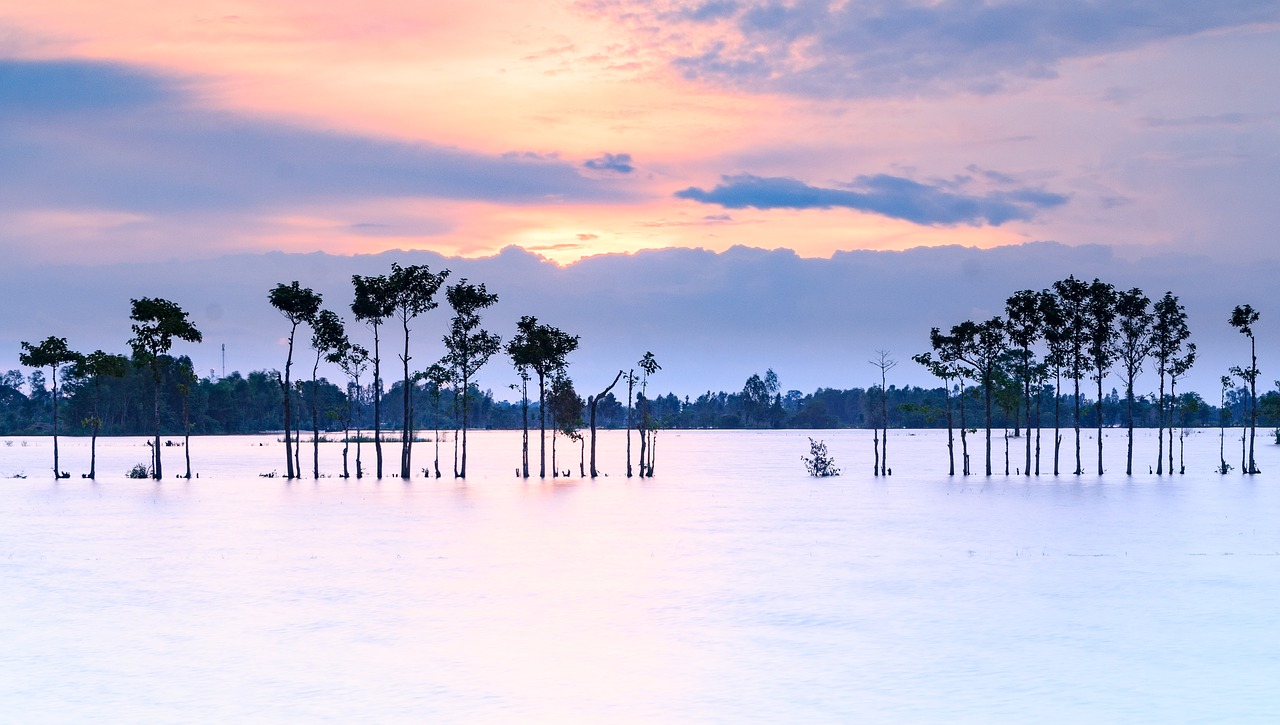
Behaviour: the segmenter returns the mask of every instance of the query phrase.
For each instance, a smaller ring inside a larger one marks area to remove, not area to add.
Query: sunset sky
[[[7,3],[0,16],[0,244],[11,263],[207,257],[245,251],[377,252],[389,249],[429,249],[449,255],[485,256],[513,243],[564,264],[592,254],[669,247],[783,247],[817,258],[842,250],[962,244],[984,247],[1035,240],[1107,244],[1130,256],[1165,250],[1272,256],[1280,174],[1280,5],[1270,2],[918,2],[543,2],[408,3],[368,0],[357,5],[308,2],[69,2]]]

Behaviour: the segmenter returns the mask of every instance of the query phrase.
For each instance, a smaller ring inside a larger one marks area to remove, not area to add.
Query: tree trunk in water
[[[57,365],[53,366],[51,375],[52,383],[53,429],[53,446],[55,479],[61,479],[61,473],[59,459],[58,436],[58,410]]]
[[[947,425],[947,444],[949,463],[949,476],[955,476],[954,451],[953,421],[950,397],[949,391],[950,391],[949,381],[944,378],[944,395]]]
[[[1055,419],[1054,432],[1054,468],[1053,472],[1054,476],[1058,476],[1060,472],[1060,446],[1062,438],[1060,428],[1061,378],[1059,370],[1055,384],[1054,415]]]
[[[1158,401],[1158,445],[1156,471],[1156,475],[1163,475],[1163,458],[1164,454],[1163,447],[1166,401],[1164,391],[1165,378],[1164,371],[1164,363],[1160,362],[1159,388]]]
[[[154,384],[154,422],[155,430],[153,446],[154,480],[162,480],[162,467],[160,447],[160,387],[159,374],[157,369],[153,368]]]
[[[540,478],[545,478],[546,448],[545,427],[545,413],[546,409],[545,400],[545,379],[543,374],[539,372],[539,401],[540,407],[539,411],[540,437],[540,465],[539,470],[540,474]]]
[[[383,475],[383,455],[381,443],[381,420],[380,409],[382,394],[382,379],[380,373],[379,328],[376,323],[373,327],[375,340],[374,351],[374,374],[375,378],[374,385],[374,437],[376,460],[376,478],[381,479]]]
[[[631,458],[631,431],[633,423],[632,418],[633,384],[633,372],[629,375],[628,386],[627,434],[626,445],[627,473],[628,478],[633,476]]]
[[[1256,380],[1258,373],[1256,351],[1256,340],[1251,333],[1251,360],[1250,395],[1251,405],[1249,443],[1249,461],[1248,474],[1259,474],[1256,464],[1255,453],[1255,441],[1258,412],[1257,407]]]
[[[1133,408],[1134,401],[1133,388],[1133,381],[1132,378],[1128,381],[1126,399],[1127,416],[1127,446],[1126,475],[1132,476],[1132,469],[1134,431]]]
[[[1074,418],[1073,422],[1075,437],[1075,450],[1076,466],[1074,474],[1080,476],[1083,472],[1082,464],[1081,441],[1081,429],[1080,425],[1081,409],[1081,398],[1080,393],[1079,378],[1076,378],[1074,388]]]
[[[992,408],[992,383],[989,379],[984,382],[985,414],[985,438],[986,442],[985,469],[986,476],[992,475],[991,449],[991,430]]]
[[[970,475],[969,457],[967,449],[967,423],[965,399],[966,397],[966,387],[961,379],[960,392],[961,444],[962,452],[962,475]]]
[[[1096,404],[1097,414],[1097,457],[1098,475],[1103,475],[1103,439],[1102,435],[1103,419],[1102,421],[1103,411],[1102,377],[1100,369],[1098,381],[1098,396]]]

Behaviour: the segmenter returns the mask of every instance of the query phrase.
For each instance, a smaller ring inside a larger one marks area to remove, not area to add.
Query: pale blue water
[[[1217,432],[1188,439],[1188,476],[1147,476],[1144,439],[1142,475],[946,477],[943,433],[892,432],[890,478],[871,478],[869,432],[820,432],[846,475],[818,481],[803,474],[804,432],[664,432],[659,438],[658,477],[650,482],[622,477],[621,435],[609,433],[602,450],[607,479],[516,480],[519,433],[477,433],[470,480],[269,480],[256,474],[284,467],[273,437],[196,439],[191,446],[198,480],[134,481],[121,474],[148,453],[137,439],[102,441],[98,482],[51,479],[47,438],[0,449],[0,722],[861,722],[882,723],[1277,722],[1280,705],[1280,448],[1259,437],[1260,476],[1216,475]],[[87,471],[87,441],[63,439],[64,469]],[[1123,434],[1108,431],[1108,469],[1123,471]],[[325,471],[337,472],[339,445],[323,445]],[[166,449],[166,471],[181,471],[181,448]],[[431,445],[418,445],[415,465],[427,464]]]

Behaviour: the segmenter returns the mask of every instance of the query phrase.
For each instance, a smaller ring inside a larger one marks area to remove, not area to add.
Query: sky
[[[1104,249],[1112,260],[1175,259],[1195,286],[1198,258],[1241,268],[1275,260],[1280,158],[1280,3],[1182,0],[1044,3],[1032,0],[634,2],[615,0],[439,3],[252,2],[51,2],[0,4],[0,256],[28,280],[71,265],[109,276],[138,263],[172,263],[175,275],[230,267],[205,262],[274,253],[370,256],[399,249],[481,261],[514,246],[567,269],[607,254],[635,261],[642,250],[787,250],[799,259],[837,262],[840,254],[965,247],[986,250],[1040,243]],[[39,333],[25,323],[10,323],[2,339]],[[20,303],[12,284],[0,297],[11,309]],[[992,286],[1006,295],[1022,280],[1008,278]]]

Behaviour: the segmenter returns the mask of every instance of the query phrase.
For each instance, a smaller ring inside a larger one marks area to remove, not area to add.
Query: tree
[[[642,371],[640,399],[641,404],[639,429],[640,435],[640,478],[652,477],[653,461],[653,427],[650,415],[650,402],[647,398],[647,380],[661,368],[651,351],[647,351],[637,365]],[[766,393],[765,398],[768,399],[768,387],[765,383]],[[775,387],[777,375],[773,375]],[[770,369],[767,376],[774,372]]]
[[[183,356],[175,367],[178,391],[182,399],[182,406],[184,441],[183,445],[186,468],[183,478],[190,480],[192,476],[190,453],[190,396],[192,388],[199,381],[189,358]]]
[[[1123,370],[1126,395],[1127,454],[1126,459],[1126,475],[1132,475],[1134,432],[1135,379],[1142,371],[1144,361],[1151,354],[1154,343],[1152,332],[1153,315],[1150,310],[1151,302],[1139,288],[1133,288],[1117,295],[1116,308],[1119,331],[1117,351]]]
[[[1071,276],[1064,280],[1054,282],[1053,288],[1061,308],[1066,337],[1066,348],[1065,367],[1074,384],[1074,409],[1073,424],[1075,433],[1076,475],[1083,474],[1081,452],[1081,431],[1080,427],[1081,411],[1080,383],[1084,376],[1087,362],[1088,326],[1086,319],[1086,308],[1089,298],[1089,285]]]
[[[1258,474],[1254,453],[1257,419],[1257,402],[1256,383],[1259,372],[1256,351],[1256,340],[1252,326],[1259,320],[1260,314],[1247,304],[1234,307],[1229,323],[1249,338],[1251,350],[1251,362],[1248,368],[1235,368],[1240,376],[1248,383],[1250,405],[1248,413],[1249,429],[1249,440],[1247,465],[1242,464],[1242,470],[1249,474]]]
[[[497,303],[498,296],[487,292],[484,284],[472,285],[464,278],[446,289],[446,297],[455,314],[452,320],[449,334],[443,339],[447,352],[443,362],[453,370],[453,377],[460,383],[461,395],[461,459],[460,468],[455,470],[455,476],[466,478],[468,415],[468,395],[472,377],[501,347],[501,338],[496,334],[480,329],[480,311]]]
[[[999,369],[1000,358],[1005,348],[1004,322],[1001,318],[995,317],[981,323],[966,321],[952,328],[952,335],[959,343],[959,356],[975,370],[982,384],[985,404],[986,452],[985,471],[988,476],[992,475],[991,454],[992,402]]]
[[[1169,418],[1169,404],[1165,394],[1165,383],[1172,366],[1190,335],[1185,309],[1171,292],[1166,292],[1162,298],[1154,303],[1151,333],[1152,341],[1152,354],[1159,378],[1158,415],[1158,444],[1156,474],[1164,474],[1164,429],[1167,421],[1171,428],[1173,423]]]
[[[548,398],[548,405],[553,421],[552,466],[554,476],[559,474],[556,455],[556,431],[576,442],[583,442],[580,430],[582,423],[582,412],[585,404],[574,388],[572,380],[562,371],[558,371],[553,377]],[[582,457],[580,450],[580,475],[584,477]]]
[[[834,466],[834,460],[828,453],[825,442],[809,438],[810,446],[810,456],[801,456],[811,477],[828,477],[840,475],[840,469]]]
[[[887,460],[888,414],[887,391],[887,372],[897,365],[897,361],[890,357],[890,353],[885,350],[876,350],[876,357],[868,362],[880,371],[881,382],[880,387],[880,399],[881,407],[880,424],[882,431],[882,436],[880,444],[882,448],[882,453],[878,452],[875,457],[879,462],[879,468],[874,475],[888,475]],[[876,437],[880,437],[879,432]]]
[[[277,284],[269,293],[269,303],[283,314],[290,324],[290,332],[288,338],[288,352],[283,377],[278,372],[276,377],[282,391],[284,418],[284,437],[286,457],[286,478],[291,479],[302,476],[300,470],[295,473],[292,436],[292,407],[293,387],[291,381],[291,370],[296,330],[299,324],[310,322],[318,312],[322,301],[321,296],[309,288],[301,288],[296,279],[291,285]]]
[[[507,351],[518,370],[530,370],[538,376],[540,439],[540,477],[545,478],[546,454],[545,430],[546,426],[546,382],[554,372],[563,370],[567,365],[567,356],[578,347],[579,338],[552,326],[541,324],[533,316],[523,316],[517,324],[517,333],[508,344]],[[525,445],[527,461],[527,425],[526,421]]]
[[[945,405],[945,412],[947,427],[947,445],[949,464],[949,475],[954,476],[954,457],[953,424],[950,391],[951,369],[944,363],[934,360],[930,351],[911,356],[913,361],[925,367],[933,375],[942,381]],[[933,328],[930,336],[940,336],[939,328]]]
[[[82,355],[68,348],[66,338],[51,336],[36,345],[25,342],[21,342],[20,364],[35,368],[49,367],[51,371],[52,395],[53,443],[53,462],[55,478],[70,477],[62,475],[59,459],[58,436],[59,410],[60,402],[58,388],[58,374],[59,370],[80,360]]]
[[[589,412],[590,444],[590,473],[592,479],[596,478],[598,474],[596,452],[596,428],[598,403],[607,396],[623,376],[624,372],[619,370],[614,379],[603,391],[596,395],[588,397],[587,403]]]
[[[381,404],[383,389],[380,365],[380,342],[379,335],[381,323],[395,313],[395,299],[388,279],[384,276],[367,276],[353,275],[352,280],[355,294],[351,309],[356,319],[366,323],[372,330],[374,338],[372,357],[374,376],[373,386],[374,410],[374,438],[376,462],[376,477],[381,479],[383,474],[383,456],[381,442]]]
[[[316,354],[312,374],[308,397],[313,427],[313,479],[319,479],[319,405],[321,393],[318,381],[318,368],[322,359],[334,361],[340,357],[342,351],[348,344],[346,334],[341,319],[331,310],[322,310],[314,316],[311,322],[312,331],[311,344]]]
[[[1025,475],[1031,475],[1031,395],[1032,371],[1035,366],[1031,347],[1041,338],[1044,322],[1039,293],[1031,290],[1022,290],[1009,297],[1006,302],[1007,333],[1011,344],[1019,348],[1020,353],[1018,361],[1019,379],[1023,387],[1023,398],[1025,409],[1025,426],[1027,433],[1025,444]]]
[[[1091,376],[1097,384],[1096,412],[1097,438],[1097,465],[1098,475],[1103,475],[1103,437],[1102,433],[1103,419],[1103,381],[1116,358],[1115,329],[1117,294],[1114,287],[1095,278],[1089,286],[1084,308],[1084,316],[1088,355],[1093,371]]]
[[[1052,371],[1055,382],[1054,389],[1054,476],[1060,475],[1061,418],[1061,393],[1063,369],[1067,367],[1072,354],[1072,332],[1068,324],[1067,314],[1057,294],[1051,290],[1045,290],[1039,294],[1039,305],[1044,327],[1044,338],[1047,348],[1046,363]]]
[[[437,479],[441,477],[439,466],[439,449],[440,433],[439,426],[440,410],[439,412],[442,388],[454,380],[454,375],[449,368],[439,362],[429,367],[419,375],[427,384],[433,400],[434,443],[434,472]],[[454,477],[465,477],[465,470],[459,471],[457,457],[455,452]],[[456,391],[454,395],[455,411],[455,429],[458,421],[457,408],[457,396]],[[457,443],[457,436],[455,432],[455,448]]]
[[[176,303],[160,298],[131,299],[132,307],[131,318],[134,322],[131,326],[134,336],[129,342],[136,364],[148,366],[151,370],[154,392],[154,402],[153,475],[156,480],[162,480],[162,468],[160,444],[160,391],[162,375],[162,357],[171,349],[174,339],[195,343],[202,342],[202,334],[190,321],[186,312]]]
[[[1225,429],[1230,422],[1231,415],[1230,408],[1226,405],[1228,391],[1233,388],[1232,378],[1228,376],[1220,376],[1221,387],[1219,413],[1220,435],[1220,464],[1217,470],[1223,476],[1231,470],[1231,465],[1225,461]]]
[[[356,479],[362,478],[363,473],[361,455],[360,407],[362,392],[360,378],[368,365],[370,356],[368,350],[358,344],[353,344],[345,338],[342,347],[329,355],[328,361],[337,365],[349,378],[346,413],[343,419],[344,425],[343,478],[349,478],[348,461],[351,422],[355,421],[357,446],[356,459]]]
[[[411,462],[413,431],[413,414],[411,392],[414,387],[410,372],[410,322],[420,315],[438,306],[434,298],[449,273],[448,269],[434,274],[427,265],[411,265],[405,268],[394,262],[388,280],[394,303],[395,314],[401,320],[404,336],[404,351],[401,357],[403,365],[403,413],[401,467],[401,478],[408,479],[411,474]]]
[[[104,378],[123,378],[128,372],[128,359],[122,355],[106,353],[99,349],[77,360],[72,372],[77,378],[87,381],[92,388],[92,413],[83,423],[91,431],[91,461],[88,479],[94,479],[96,475],[96,439],[103,423],[99,410],[101,394],[101,383]]]
[[[1188,372],[1195,362],[1197,350],[1195,343],[1187,343],[1184,355],[1171,359],[1169,368],[1170,388],[1170,397],[1173,405],[1181,411],[1180,401],[1176,395],[1176,382]],[[1173,417],[1174,407],[1170,408],[1169,436],[1169,473],[1173,474]],[[1184,421],[1179,421],[1180,428],[1184,426]],[[1185,469],[1181,469],[1180,474],[1185,473]]]

